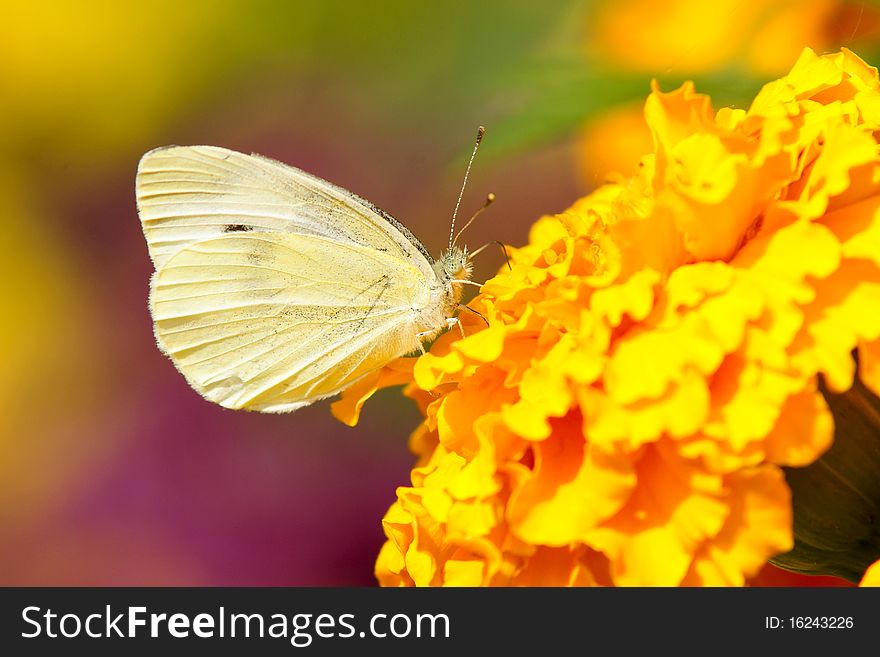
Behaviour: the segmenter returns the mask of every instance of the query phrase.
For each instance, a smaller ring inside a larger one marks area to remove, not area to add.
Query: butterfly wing
[[[165,261],[152,279],[150,300],[158,344],[169,355],[191,385],[206,398],[227,407],[273,412],[290,411],[335,393],[394,358],[418,348],[411,323],[414,310],[430,303],[430,287],[418,268],[403,259],[369,247],[333,240],[324,236],[240,231],[189,244]]]
[[[219,147],[205,146],[170,146],[149,151],[140,161],[136,179],[136,195],[139,214],[151,257],[158,270],[173,255],[191,244],[232,232],[280,232],[330,237],[336,241],[369,247],[411,262],[431,281],[434,277],[431,256],[409,230],[378,208],[350,192],[298,169],[258,155],[247,155]]]

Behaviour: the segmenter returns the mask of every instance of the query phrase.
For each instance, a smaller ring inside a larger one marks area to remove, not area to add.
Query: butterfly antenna
[[[468,256],[471,260],[488,247],[492,245],[497,245],[501,248],[506,260],[507,268],[512,271],[512,268],[507,250],[504,244],[497,240],[493,240],[476,249],[476,250],[468,254]]]
[[[467,182],[472,163],[474,159],[486,129],[482,126],[479,126],[475,143],[474,148],[467,166],[463,182],[454,211],[452,219],[452,223],[450,228],[449,247],[451,248],[453,244],[453,240],[455,221]]]
[[[452,241],[450,247],[456,243],[458,239],[473,222],[496,198],[493,193],[489,193],[482,207],[477,210],[463,227],[458,232]]]

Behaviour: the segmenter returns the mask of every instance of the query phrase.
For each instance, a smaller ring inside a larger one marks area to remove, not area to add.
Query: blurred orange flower
[[[448,332],[422,358],[401,361],[352,388],[333,409],[342,420],[354,424],[361,403],[378,387],[411,378],[407,393],[419,402],[426,418],[410,440],[419,462],[383,521],[387,539],[375,569],[382,585],[742,585],[772,557],[793,547],[791,497],[781,467],[811,464],[831,445],[835,423],[816,384],[820,373],[831,393],[848,390],[854,379],[853,349],[860,350],[862,380],[876,392],[880,387],[876,362],[880,331],[880,161],[874,131],[880,129],[880,86],[876,70],[847,50],[821,58],[807,48],[788,75],[763,87],[748,111],[713,108],[690,82],[669,93],[655,87],[644,108],[656,147],[631,179],[603,186],[561,215],[542,217],[532,228],[527,246],[511,252],[512,267],[486,283],[472,304],[490,324],[463,315],[467,338]]]
[[[586,40],[588,56],[610,59],[616,67],[648,74],[671,72],[693,75],[719,70],[732,65],[760,75],[776,75],[783,72],[806,44],[816,50],[826,50],[842,42],[865,36],[876,36],[880,21],[880,11],[866,3],[850,0],[817,0],[807,3],[797,0],[721,0],[712,4],[693,0],[623,0],[618,2],[597,3],[587,17],[587,27],[590,37]]]
[[[574,154],[581,181],[587,188],[592,189],[607,182],[613,182],[622,177],[629,177],[635,175],[640,157],[652,150],[652,137],[646,123],[642,104],[629,104],[614,107],[590,119],[580,130],[574,150]]]
[[[783,74],[806,45],[819,52],[880,37],[880,8],[852,0],[820,0],[813,2],[794,0],[723,0],[711,4],[696,0],[624,0],[611,3],[597,3],[587,15],[587,37],[584,41],[587,57],[606,66],[647,76],[695,76],[733,73],[737,75],[763,78]],[[584,124],[575,151],[576,161],[585,185],[593,189],[610,172],[629,176],[635,173],[632,168],[641,156],[651,150],[651,135],[639,107],[627,105],[610,110]]]

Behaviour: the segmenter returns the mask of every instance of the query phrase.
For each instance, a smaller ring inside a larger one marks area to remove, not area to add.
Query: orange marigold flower
[[[874,133],[880,128],[880,85],[876,71],[847,50],[821,57],[806,49],[788,76],[764,86],[749,110],[718,110],[689,83],[669,93],[655,87],[644,108],[655,146],[632,179],[600,188],[562,214],[538,219],[525,246],[511,251],[511,266],[486,283],[472,304],[490,323],[463,314],[467,338],[450,331],[415,361],[408,389],[426,416],[410,442],[420,461],[383,521],[387,539],[375,570],[382,585],[743,585],[771,558],[793,546],[791,498],[781,466],[803,466],[816,460],[831,444],[835,424],[818,386],[818,374],[832,393],[848,390],[855,376],[853,349],[862,353],[861,378],[872,391],[880,389],[877,361],[880,320],[880,155]],[[361,383],[334,406],[338,416],[352,424],[362,401],[385,381],[400,382],[407,372],[399,363]]]
[[[573,152],[580,179],[589,189],[618,178],[631,176],[636,173],[639,159],[643,154],[651,150],[652,142],[651,135],[645,122],[642,103],[628,103],[615,106],[591,118],[580,129],[576,146]]]

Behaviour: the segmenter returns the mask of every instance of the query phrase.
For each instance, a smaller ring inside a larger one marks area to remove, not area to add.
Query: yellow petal
[[[602,521],[617,512],[631,493],[635,480],[632,464],[626,457],[608,454],[586,443],[580,431],[581,423],[579,416],[574,415],[553,422],[553,437],[534,446],[535,466],[532,475],[525,479],[511,495],[508,505],[508,522],[520,538],[532,544],[562,546],[581,540]]]
[[[389,364],[381,369],[369,374],[348,388],[344,390],[339,400],[331,404],[331,411],[336,418],[349,426],[356,426],[361,410],[365,402],[378,390],[387,387],[408,383],[412,378],[412,369],[415,359],[403,358]]]
[[[742,586],[747,578],[757,573],[769,558],[791,549],[793,543],[790,493],[781,470],[771,467],[765,467],[755,470],[747,470],[731,475],[727,481],[730,491],[727,500],[730,512],[721,531],[706,542],[697,555],[690,571],[681,584],[687,586]]]
[[[871,341],[864,341],[860,343],[858,352],[859,360],[859,377],[868,389],[876,395],[880,396],[880,340],[875,340]]]
[[[861,580],[859,585],[863,587],[880,587],[880,560],[871,565],[865,572]]]
[[[638,485],[630,499],[617,515],[592,532],[587,543],[608,556],[611,562],[611,575],[618,586],[678,586],[685,577],[697,550],[707,539],[717,535],[729,513],[728,506],[719,494],[722,490],[722,478],[705,474],[667,450],[647,449],[637,466]]]
[[[788,398],[782,407],[776,425],[766,439],[766,460],[779,465],[795,467],[803,467],[815,461],[831,446],[834,435],[834,422],[825,400],[817,390],[815,380],[808,389]]]

